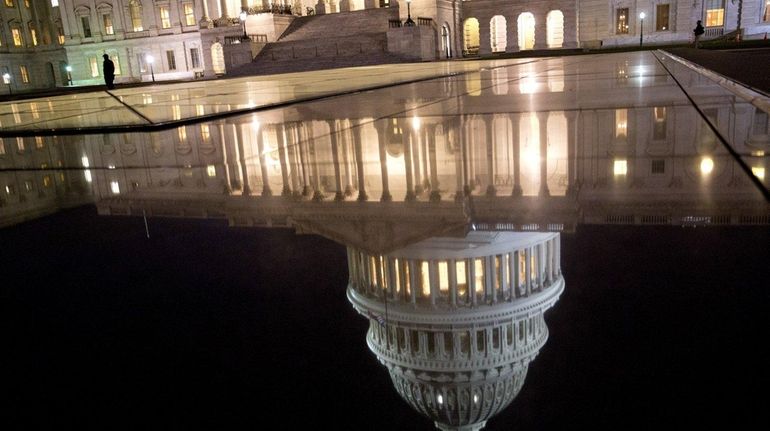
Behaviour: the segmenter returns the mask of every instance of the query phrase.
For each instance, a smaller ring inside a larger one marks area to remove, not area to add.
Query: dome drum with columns
[[[432,238],[385,255],[373,255],[348,247],[350,274],[348,297],[356,310],[371,321],[366,344],[387,368],[397,391],[414,409],[433,420],[439,429],[480,429],[493,416],[510,404],[522,386],[529,366],[549,337],[543,313],[556,303],[565,286],[559,267],[559,233],[470,232],[465,238]]]

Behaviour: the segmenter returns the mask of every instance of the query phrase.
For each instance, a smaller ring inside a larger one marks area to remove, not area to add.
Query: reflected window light
[[[627,138],[628,114],[628,109],[616,109],[615,112],[616,138]]]
[[[623,176],[627,175],[627,160],[624,159],[614,160],[614,164],[613,171],[615,176]]]
[[[152,95],[148,94],[143,94],[142,96],[143,104],[147,105],[153,103]]]
[[[178,129],[178,133],[179,141],[181,142],[185,142],[187,138],[186,128],[187,127],[183,126],[179,128]]]
[[[259,129],[261,124],[260,123],[258,119],[254,116],[251,123],[251,126],[253,130],[257,130]]]
[[[110,185],[111,191],[114,194],[120,194],[120,189],[118,181],[111,181]]]
[[[199,116],[203,116],[205,112],[204,110],[204,106],[202,105],[196,105],[196,115]]]
[[[174,120],[180,120],[181,118],[181,109],[179,105],[172,105],[172,115]]]
[[[39,136],[36,136],[35,139],[35,144],[37,149],[42,149],[44,146],[44,142],[43,137]]]
[[[40,118],[39,111],[37,104],[37,103],[32,102],[31,104],[30,102],[30,110],[34,119],[38,119]]]
[[[82,156],[81,161],[83,167],[89,167],[90,165],[89,160],[87,156]]]
[[[43,186],[47,188],[51,186],[52,182],[51,176],[44,176],[43,179]]]
[[[112,170],[116,168],[117,167],[113,164],[109,164],[108,167],[108,169]]]
[[[210,132],[209,125],[207,124],[202,124],[200,127],[201,133],[201,137],[203,141],[208,141],[210,138]]]
[[[477,404],[479,401],[479,399],[478,394],[474,394],[473,398],[473,402]]]
[[[216,166],[214,165],[208,165],[207,168],[207,175],[210,177],[215,177],[216,175]]]
[[[763,180],[765,179],[765,168],[763,167],[752,167],[752,171],[753,175],[757,177],[758,179]]]
[[[443,397],[440,393],[437,397],[437,400],[438,404],[443,404]]]
[[[700,164],[700,170],[703,175],[707,175],[711,173],[713,171],[714,165],[713,159],[709,157],[703,157]]]
[[[84,177],[87,182],[90,183],[92,182],[92,177],[91,172],[90,170],[86,170],[84,173]],[[63,179],[62,180],[63,182]]]
[[[417,118],[416,116],[412,118],[412,125],[414,130],[419,130],[421,126],[421,121],[418,116]]]
[[[19,152],[21,152],[25,150],[25,144],[23,138],[19,137],[17,137],[17,147]]]

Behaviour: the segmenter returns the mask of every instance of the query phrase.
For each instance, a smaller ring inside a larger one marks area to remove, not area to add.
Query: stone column
[[[413,129],[409,127],[410,132],[406,135],[402,135],[404,140],[404,158],[406,182],[407,191],[406,192],[405,201],[410,202],[416,200],[416,197],[413,186],[412,165],[412,157],[411,144],[413,140],[414,133]]]
[[[380,120],[375,122],[375,126],[377,133],[382,182],[382,195],[379,201],[388,202],[392,201],[392,197],[389,191],[389,184],[386,147],[387,131],[388,126],[385,120]]]
[[[479,25],[479,55],[487,55],[491,53],[491,48],[490,17],[478,17]]]
[[[348,12],[351,10],[350,5],[350,1],[348,0],[340,0],[339,5],[339,11],[342,12]]]
[[[537,112],[537,116],[539,125],[540,158],[540,180],[539,197],[548,197],[550,195],[547,183],[547,150],[548,146],[547,123],[549,112],[547,111]]]
[[[284,125],[282,124],[276,124],[276,134],[278,138],[277,147],[279,154],[279,158],[282,178],[283,186],[281,196],[290,196],[292,192],[289,182],[287,155],[286,157],[287,146]]]
[[[227,8],[227,4],[226,0],[220,0],[220,4],[221,18],[229,18]]]
[[[426,126],[426,131],[428,142],[428,149],[427,160],[429,161],[430,179],[431,186],[430,199],[431,202],[438,202],[441,200],[440,187],[438,179],[437,170],[436,139],[436,125],[434,124]],[[447,136],[446,132],[444,136]]]
[[[493,115],[488,115],[483,117],[485,127],[485,134],[486,146],[485,144],[488,172],[488,185],[486,191],[486,196],[496,196],[496,189],[494,184],[495,172],[495,166],[494,155],[495,151],[494,134],[494,119]]]
[[[268,169],[266,159],[267,155],[265,154],[264,147],[264,142],[262,130],[261,128],[257,130],[256,136],[259,155],[260,167],[263,184],[262,195],[263,197],[267,197],[272,196],[272,190],[270,189],[269,180]]]
[[[412,138],[412,144],[411,148],[413,161],[413,167],[414,189],[416,195],[422,194],[423,188],[421,174],[421,150],[422,142],[420,129],[415,130],[413,122],[410,134]]]
[[[226,147],[226,140],[224,137],[224,124],[220,122],[218,126],[218,130],[220,137],[221,147],[223,162],[223,167],[225,175],[225,193],[229,195],[232,191],[231,179],[229,169],[230,169],[228,161],[228,153]]]
[[[456,266],[456,261],[453,259],[449,259],[447,263],[448,269],[448,280],[450,296],[450,304],[454,309],[457,305],[457,289]]]
[[[506,52],[511,53],[519,51],[518,38],[518,26],[517,17],[509,15],[505,16],[506,20]]]
[[[315,14],[318,15],[322,15],[326,13],[326,6],[324,0],[320,0],[316,3],[315,8]]]
[[[511,141],[513,149],[513,181],[512,196],[516,197],[520,197],[523,193],[520,181],[520,151],[521,147],[520,138],[520,114],[510,114],[511,128]]]
[[[243,135],[242,124],[234,124],[235,133],[236,137],[236,142],[238,147],[239,155],[239,163],[241,172],[242,182],[242,196],[248,196],[251,194],[250,183],[248,175],[248,170],[246,166],[246,162],[243,141]]]
[[[577,161],[576,153],[577,131],[577,124],[579,111],[573,110],[564,111],[567,122],[567,139],[568,149],[567,158],[567,176],[568,184],[566,192],[566,196],[573,196],[577,191],[577,180],[576,175],[577,171],[576,167]]]
[[[349,122],[348,121],[348,126],[342,131],[339,134],[341,138],[343,162],[344,166],[344,176],[345,188],[344,190],[345,196],[351,196],[353,191],[351,180],[350,154],[351,140]]]
[[[356,165],[358,182],[358,188],[359,192],[357,200],[364,203],[368,198],[365,189],[365,170],[363,156],[361,131],[362,133],[362,126],[359,121],[353,124],[354,153]]]
[[[299,157],[299,161],[303,184],[302,195],[305,196],[310,196],[313,190],[311,186],[309,170],[313,168],[309,162],[308,145],[308,132],[304,122],[299,122],[297,126],[298,141],[297,142]]]
[[[289,170],[289,178],[290,176],[292,194],[300,195],[300,181],[298,176],[299,174],[299,161],[297,144],[298,142],[297,129],[295,124],[285,124],[286,138],[286,146]]]
[[[329,126],[332,156],[332,160],[334,169],[335,183],[336,188],[334,201],[344,201],[344,196],[341,183],[341,177],[337,133],[336,120],[326,120]]]
[[[531,248],[526,248],[524,252],[525,254],[525,278],[524,282],[525,286],[525,295],[528,296],[531,294],[532,275],[531,258]]]
[[[308,167],[311,171],[313,186],[313,195],[312,199],[315,201],[320,201],[324,199],[323,191],[321,191],[320,176],[320,167],[318,161],[318,153],[313,132],[313,124],[311,121],[309,124],[305,124],[305,128],[307,139],[307,147],[309,163]]]

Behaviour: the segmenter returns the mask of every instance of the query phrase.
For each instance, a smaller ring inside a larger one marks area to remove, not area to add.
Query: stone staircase
[[[240,76],[327,69],[333,68],[414,61],[401,56],[389,53],[387,43],[387,33],[389,26],[389,20],[398,20],[398,8],[378,8],[366,10],[301,17],[295,19],[277,41],[266,45],[252,62],[228,71],[228,76]]]

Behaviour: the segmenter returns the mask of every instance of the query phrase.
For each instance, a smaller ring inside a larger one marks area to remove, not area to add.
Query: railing
[[[247,13],[250,14],[271,13],[274,14],[295,15],[301,15],[301,10],[295,14],[291,5],[286,5],[274,4],[267,7],[253,7],[247,9]]]
[[[399,20],[389,20],[389,28],[398,28],[402,27],[402,22]]]
[[[247,36],[251,39],[252,42],[261,43],[266,43],[268,42],[267,35],[265,34],[255,34]]]
[[[420,26],[427,26],[431,27],[433,22],[432,18],[420,17],[418,17],[417,20],[417,25]]]
[[[712,27],[710,28],[706,28],[705,31],[704,37],[707,38],[711,38],[720,37],[724,35],[724,27]]]
[[[245,43],[244,37],[242,36],[225,36],[224,39],[224,45],[231,45]]]

